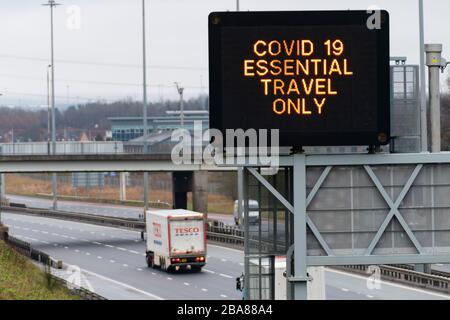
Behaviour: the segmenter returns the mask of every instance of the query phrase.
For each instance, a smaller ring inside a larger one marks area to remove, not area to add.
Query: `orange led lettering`
[[[273,56],[276,56],[280,54],[281,52],[281,45],[278,41],[272,40],[274,41],[269,42],[268,49],[269,54]],[[274,49],[275,47],[275,51]]]
[[[269,95],[269,83],[273,82],[272,81],[271,79],[260,79],[261,83],[265,84],[264,85],[264,95]]]
[[[284,60],[284,75],[287,76],[294,76],[294,65],[293,67],[294,60],[290,59],[286,59],[288,60]]]
[[[281,115],[281,114],[285,113],[286,106],[284,100],[280,99],[276,99],[273,103],[273,110],[277,115]],[[281,103],[281,109],[278,108],[277,105],[280,105]]]
[[[269,71],[267,67],[268,64],[267,61],[263,60],[258,60],[256,64],[256,65],[258,69],[256,73],[260,76],[265,76]]]
[[[303,40],[302,43],[302,55],[304,56],[308,56],[312,55],[313,51],[314,51],[314,47],[313,43],[309,40]],[[307,51],[307,47],[309,47],[309,51]]]
[[[254,60],[244,60],[244,75],[248,77],[251,76],[255,76],[255,73],[253,72],[249,72],[254,70],[254,66],[249,64],[253,64],[254,62]]]
[[[313,99],[315,104],[316,105],[318,110],[318,114],[322,114],[322,109],[326,101],[326,98],[321,98],[323,99],[319,102],[320,101],[316,98]]]
[[[303,79],[302,80],[303,89],[306,94],[306,95],[310,95],[311,94],[314,82],[314,81],[312,78],[309,82],[309,86],[307,87],[306,81],[307,80]]]
[[[318,64],[323,60],[319,59],[313,59],[309,60],[314,64],[314,74],[317,75],[318,75]]]
[[[344,59],[344,75],[349,76],[349,75],[353,75],[353,72],[352,71],[348,71],[348,66],[347,59]]]
[[[294,48],[295,42],[293,41],[292,40],[290,46],[288,49],[287,42],[288,41],[283,41],[284,48],[287,55],[290,56],[292,55]]]
[[[271,68],[270,73],[275,76],[281,75],[282,71],[281,65],[282,65],[280,60],[273,60],[270,62],[270,66]]]
[[[266,42],[262,40],[258,40],[254,45],[253,49],[255,54],[261,57],[266,55],[267,54],[267,50],[261,51],[258,50],[258,46],[260,46],[267,47],[267,46]]]
[[[300,95],[300,93],[297,83],[295,79],[292,79],[289,84],[289,87],[287,91],[287,95],[290,95],[291,93],[295,93],[299,95]]]
[[[297,75],[301,74],[300,72],[300,68],[302,69],[302,73],[305,75],[309,75],[309,64],[306,60],[306,62],[304,65],[300,60],[296,60],[296,71]]]
[[[328,91],[328,95],[337,95],[337,91],[334,91],[332,88],[332,83],[331,79],[326,80],[328,81],[328,87],[327,85]]]
[[[284,84],[283,80],[279,79],[275,79],[274,82],[273,88],[274,92],[274,95],[277,95],[277,93],[279,90],[282,95],[286,94],[285,93],[284,90]]]
[[[334,58],[330,67],[329,74],[330,75],[334,73],[339,73],[337,74],[342,75],[341,69],[339,64],[337,60],[335,59]]]
[[[316,95],[326,95],[326,90],[325,92],[326,86],[325,84],[326,80],[327,79],[316,79],[316,83],[315,90]]]

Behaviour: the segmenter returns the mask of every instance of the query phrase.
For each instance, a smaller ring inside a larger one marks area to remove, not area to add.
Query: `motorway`
[[[31,243],[37,249],[47,253],[70,266],[68,270],[57,271],[63,278],[80,279],[80,284],[109,299],[175,299],[179,300],[194,299],[241,299],[241,294],[235,290],[235,278],[243,273],[243,251],[208,244],[208,262],[201,273],[181,273],[169,274],[165,272],[148,268],[144,259],[145,245],[141,240],[138,232],[130,231],[66,221],[6,213],[2,213],[2,220],[10,229],[10,234]],[[326,269],[325,273],[326,289],[326,298],[331,300],[392,299],[450,299],[450,296],[382,281],[379,289],[369,289],[365,277],[334,270]],[[81,275],[75,271],[81,270]]]

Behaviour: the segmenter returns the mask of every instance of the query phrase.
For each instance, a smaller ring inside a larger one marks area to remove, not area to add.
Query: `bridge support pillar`
[[[6,184],[5,186],[5,174],[1,174],[0,172],[0,192],[1,196],[5,196],[6,193],[5,188]]]
[[[119,185],[120,201],[126,201],[127,199],[126,195],[127,179],[127,174],[129,173],[124,172],[120,172],[119,175]]]
[[[197,171],[193,173],[192,189],[193,209],[195,211],[200,212],[205,214],[205,218],[207,218],[208,206],[208,188],[207,190],[208,182],[208,171]]]
[[[193,173],[190,171],[181,171],[177,172],[172,172],[172,182],[173,204],[173,209],[187,209],[187,193],[192,190],[192,177]]]

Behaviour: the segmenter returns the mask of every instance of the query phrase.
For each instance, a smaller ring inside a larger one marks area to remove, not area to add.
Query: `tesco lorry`
[[[202,267],[206,264],[206,236],[204,215],[201,213],[180,209],[175,209],[171,210],[147,210],[146,215],[147,245],[146,252],[146,258],[148,266],[154,268],[160,268],[166,271],[177,271],[181,269],[196,271],[200,271]]]

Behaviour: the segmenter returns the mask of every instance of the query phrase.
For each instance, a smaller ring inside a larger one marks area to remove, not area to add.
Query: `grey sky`
[[[141,0],[59,0],[63,5],[56,8],[55,17],[55,28],[56,88],[57,104],[84,102],[90,99],[105,99],[109,101],[129,97],[140,100],[142,95],[141,50]],[[173,81],[180,81],[186,88],[186,97],[191,97],[208,90],[208,58],[207,15],[212,11],[235,10],[235,0],[147,0],[148,57],[151,101],[177,97]],[[0,104],[18,105],[23,104],[46,105],[46,68],[49,63],[49,9],[40,5],[47,0],[2,0],[0,4],[0,93],[4,94],[0,99]],[[408,56],[408,63],[418,63],[418,9],[417,0],[316,0],[312,1],[292,0],[240,0],[241,10],[303,10],[366,9],[371,5],[376,5],[389,11],[391,16],[391,55]],[[444,56],[450,57],[450,39],[448,31],[450,27],[450,0],[425,0],[426,42],[439,42],[444,44]],[[67,24],[71,16],[66,10],[75,5],[81,9],[81,29],[69,29]]]

